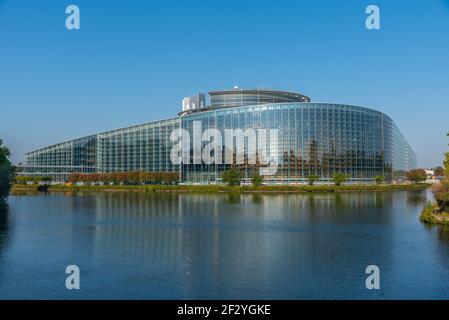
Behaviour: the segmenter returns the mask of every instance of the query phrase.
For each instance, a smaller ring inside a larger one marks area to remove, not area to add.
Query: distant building
[[[427,169],[423,170],[425,171],[427,177],[426,179],[426,183],[431,184],[435,184],[441,182],[441,181],[443,177],[441,177],[437,176],[435,170],[433,169]]]
[[[206,94],[200,93],[194,96],[185,97],[182,102],[182,110],[183,112],[188,111],[200,109],[202,109],[206,107],[206,100],[205,95]]]

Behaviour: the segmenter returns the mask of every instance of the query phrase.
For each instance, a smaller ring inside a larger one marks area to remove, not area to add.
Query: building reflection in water
[[[24,276],[13,262],[20,266],[25,256],[45,272],[44,279],[50,277],[49,286],[59,291],[52,276],[63,270],[68,263],[79,264],[84,273],[83,284],[91,289],[84,292],[91,297],[176,298],[207,298],[211,299],[242,298],[370,298],[364,287],[366,265],[375,264],[381,267],[383,277],[390,280],[382,287],[393,297],[400,297],[414,284],[403,281],[404,264],[411,263],[414,269],[407,269],[411,279],[419,279],[421,270],[428,269],[430,274],[443,278],[449,275],[444,263],[449,257],[447,250],[447,229],[428,228],[417,220],[423,204],[419,193],[410,196],[408,192],[384,192],[301,194],[185,194],[163,193],[87,193],[66,193],[19,197],[13,199],[10,214],[0,215],[0,234],[10,240],[0,239],[0,257],[9,256],[9,263],[0,264],[0,276],[14,272],[9,282],[2,281],[3,287],[14,288],[17,275]],[[431,296],[433,288],[426,281],[420,284],[424,298]],[[37,278],[31,272],[30,283]],[[11,227],[15,233],[11,238]]]
[[[341,265],[337,270],[354,269],[352,255],[366,256],[366,263],[372,255],[383,259],[391,253],[391,234],[387,232],[382,234],[371,234],[368,227],[358,233],[349,227],[376,224],[388,224],[392,218],[389,208],[393,199],[392,193],[364,193],[296,195],[226,194],[201,195],[183,194],[104,193],[93,196],[74,196],[72,200],[74,214],[78,214],[80,205],[91,228],[85,231],[83,237],[88,233],[93,243],[92,252],[94,264],[111,260],[129,263],[138,269],[148,268],[160,275],[170,274],[183,284],[179,289],[184,297],[201,298],[193,294],[205,277],[214,283],[207,288],[241,288],[245,291],[245,284],[294,281],[299,284],[312,281],[313,275],[336,276],[325,269],[332,265]],[[367,247],[356,242],[358,236],[363,244],[366,237],[373,237],[373,246]],[[213,297],[213,292],[204,292],[204,296]],[[270,298],[270,293],[266,291],[266,297]],[[287,272],[294,269],[301,272]]]

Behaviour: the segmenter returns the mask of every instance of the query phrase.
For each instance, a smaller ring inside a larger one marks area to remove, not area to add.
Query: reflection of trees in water
[[[313,222],[332,222],[338,224],[373,223],[387,223],[392,218],[391,211],[394,198],[392,193],[384,192],[335,192],[337,193],[303,195],[304,203],[303,212],[305,212],[309,220]]]
[[[375,207],[377,208],[381,208],[385,207],[385,193],[377,192],[375,192]],[[391,203],[392,202],[392,198],[390,193],[390,196],[386,199],[390,201],[387,203]]]
[[[239,193],[232,193],[232,192],[228,194],[227,201],[225,202],[234,204],[242,202],[241,201],[241,194]]]
[[[2,213],[7,211],[8,204],[7,203],[3,197],[0,197],[0,212]]]
[[[426,191],[424,190],[414,190],[412,191],[408,191],[406,194],[406,202],[409,207],[413,207],[419,205],[421,205],[425,203],[427,199],[426,198]]]
[[[3,198],[0,197],[0,253],[6,245],[9,237],[8,235],[9,231],[8,210],[8,206],[6,202]]]
[[[35,190],[13,190],[11,193],[11,195],[18,196],[29,196],[38,195],[39,193]]]
[[[328,207],[330,206],[334,209],[341,210],[345,209],[384,208],[387,204],[391,204],[393,199],[391,194],[382,192],[360,192],[342,193],[339,192],[325,196],[317,194],[312,194],[308,196],[308,200],[309,207],[312,211],[317,208]],[[322,200],[331,200],[329,201],[324,201]]]
[[[261,195],[256,193],[253,193],[251,197],[252,203],[257,204],[261,204],[263,203],[263,199]]]
[[[449,241],[449,226],[438,226],[438,238],[447,242]]]
[[[162,259],[169,257],[175,261],[183,249],[192,256],[199,256],[204,253],[204,235],[213,238],[208,240],[217,242],[222,234],[221,229],[222,223],[226,228],[238,226],[247,219],[252,219],[253,227],[273,222],[280,223],[287,221],[289,225],[306,226],[311,222],[343,224],[347,225],[359,223],[376,223],[389,222],[392,216],[391,209],[394,193],[382,192],[294,194],[195,194],[123,192],[97,193],[69,193],[70,199],[58,197],[49,200],[54,201],[60,210],[71,214],[75,222],[78,218],[83,223],[87,223],[90,227],[82,234],[78,232],[79,227],[76,222],[64,235],[72,235],[74,242],[85,241],[85,236],[90,236],[94,245],[85,250],[92,250],[92,254],[104,255],[112,250],[125,259]],[[0,224],[1,235],[8,226],[7,216],[2,214]],[[401,194],[402,205],[406,196]]]
[[[335,198],[335,205],[337,209],[345,208],[346,206],[346,204],[343,198],[341,193],[336,193]]]

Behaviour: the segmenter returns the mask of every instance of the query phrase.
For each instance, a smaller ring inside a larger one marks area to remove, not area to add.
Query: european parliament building
[[[241,171],[245,180],[249,181],[254,172],[258,171],[263,165],[259,163],[211,163],[188,161],[175,164],[170,156],[175,143],[171,137],[172,131],[182,129],[191,134],[190,145],[194,146],[194,125],[200,121],[202,130],[216,129],[224,133],[228,129],[276,129],[279,134],[274,156],[277,166],[275,174],[264,177],[267,184],[290,184],[305,183],[310,174],[319,175],[322,182],[329,182],[335,172],[347,173],[352,183],[370,183],[376,176],[383,175],[387,181],[402,179],[407,171],[416,168],[417,162],[416,155],[391,118],[382,112],[359,106],[327,103],[314,103],[306,96],[291,92],[255,89],[247,91],[234,86],[234,89],[209,92],[210,102],[207,106],[204,94],[184,98],[182,110],[176,117],[96,134],[60,143],[32,151],[25,155],[25,164],[19,167],[19,175],[51,176],[55,181],[66,181],[71,173],[104,173],[138,171],[161,172],[179,172],[180,181],[187,183],[220,183],[222,171],[233,169]],[[200,147],[210,142],[200,139]],[[247,149],[250,142],[246,140],[242,149]],[[236,153],[245,151],[232,149]],[[191,151],[189,157],[195,157]]]

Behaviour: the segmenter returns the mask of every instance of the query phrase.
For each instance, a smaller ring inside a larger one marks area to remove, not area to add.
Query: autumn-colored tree
[[[107,184],[123,184],[127,185],[150,184],[174,184],[178,182],[179,178],[178,173],[174,172],[153,172],[133,171],[131,172],[100,173],[81,174],[77,173],[71,174],[69,177],[69,181],[73,183],[80,182],[89,183],[93,183],[95,184],[101,182]]]
[[[73,173],[69,175],[67,180],[69,181],[67,182],[73,183],[77,183],[79,180],[79,174],[77,173]]]
[[[434,172],[435,176],[443,176],[445,175],[444,170],[444,168],[440,166],[439,166],[435,168]]]
[[[443,164],[444,162],[444,171],[446,178],[449,178],[449,152],[446,152],[445,154],[445,158]],[[446,135],[449,136],[449,133]]]
[[[449,213],[449,152],[447,152],[446,154],[445,152],[444,168],[445,178],[440,183],[436,184],[432,187],[432,190],[441,212],[445,212]],[[448,135],[449,137],[449,132]]]
[[[408,180],[414,183],[420,183],[426,180],[427,178],[427,176],[425,170],[421,169],[413,169],[415,170],[410,170],[406,175]]]

